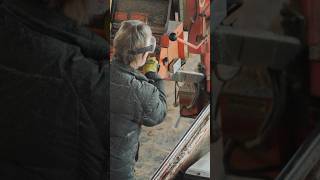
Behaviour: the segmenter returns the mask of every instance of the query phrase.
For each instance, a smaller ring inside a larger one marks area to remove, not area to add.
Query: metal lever
[[[202,45],[208,41],[208,36],[204,36],[206,37],[197,45],[191,43],[186,41],[185,40],[178,37],[177,38],[177,34],[175,33],[170,33],[169,35],[169,39],[172,41],[179,41],[179,42],[184,44],[194,49],[199,49]]]

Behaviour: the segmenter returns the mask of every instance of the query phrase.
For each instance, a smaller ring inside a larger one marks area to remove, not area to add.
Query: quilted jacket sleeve
[[[162,79],[152,84],[147,82],[143,82],[141,83],[141,87],[139,88],[138,97],[141,103],[143,110],[142,124],[149,127],[154,126],[162,122],[164,119],[166,115],[167,107],[166,100],[166,96],[164,91]]]

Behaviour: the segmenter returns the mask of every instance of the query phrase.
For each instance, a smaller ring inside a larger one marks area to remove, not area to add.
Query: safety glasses
[[[132,55],[135,55],[144,53],[148,52],[150,53],[154,53],[156,46],[156,38],[153,36],[152,35],[150,43],[151,45],[141,48],[140,48],[133,50],[129,50],[128,53]]]

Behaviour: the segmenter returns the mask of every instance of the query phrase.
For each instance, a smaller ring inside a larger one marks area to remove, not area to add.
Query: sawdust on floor
[[[181,118],[179,124],[177,128],[175,128],[175,125],[179,116],[179,107],[174,107],[174,82],[166,81],[165,83],[166,89],[168,110],[167,115],[164,121],[160,124],[154,127],[143,127],[141,133],[140,138],[140,142],[139,159],[135,166],[136,180],[145,180],[150,179],[155,172],[160,166],[162,162],[169,154],[173,149],[182,137],[190,127],[194,120],[189,118]]]

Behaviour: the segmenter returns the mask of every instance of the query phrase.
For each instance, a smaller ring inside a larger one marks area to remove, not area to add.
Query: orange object
[[[147,19],[147,14],[144,13],[134,12],[135,13],[131,13],[129,19],[134,20],[139,20],[145,23],[147,23],[148,17]]]
[[[158,58],[160,66],[159,74],[161,78],[167,79],[170,77],[169,68],[169,64],[174,60],[178,58],[184,59],[185,58],[184,53],[184,45],[182,42],[176,41],[170,41],[168,35],[168,34],[173,33],[177,34],[178,37],[182,39],[184,38],[183,35],[183,24],[182,22],[174,21],[169,21],[168,24],[168,31],[161,36],[160,47],[161,47],[160,52]]]
[[[128,13],[124,12],[115,12],[115,20],[118,21],[123,21],[128,20]]]
[[[170,47],[169,46],[170,41],[168,36],[164,35],[165,36],[161,36],[160,40],[162,41],[160,43],[162,47],[166,48]]]
[[[207,95],[211,88],[210,84],[210,28],[209,30],[210,23],[209,21],[210,17],[210,0],[185,1],[186,7],[183,9],[187,12],[184,17],[184,22],[179,21],[178,14],[175,14],[175,20],[169,20],[172,16],[168,13],[172,11],[171,6],[165,1],[159,1],[159,7],[154,7],[154,3],[148,0],[143,0],[142,3],[136,3],[131,0],[121,0],[116,3],[115,15],[113,23],[117,24],[124,20],[133,19],[142,21],[146,23],[150,23],[151,28],[157,40],[157,47],[155,53],[151,55],[156,57],[159,62],[160,67],[158,73],[160,77],[167,80],[171,80],[170,66],[178,59],[185,60],[185,45],[187,45],[190,53],[201,54],[201,63],[204,68],[204,72],[206,79],[204,83],[206,90],[202,93]],[[180,115],[193,116],[199,113],[203,105],[200,103],[205,102],[205,100],[201,100],[192,107],[181,110]],[[182,105],[185,104],[187,107],[192,100],[188,94],[179,90],[179,93],[185,93],[184,97],[179,99]],[[188,32],[188,41],[184,41],[184,24]],[[116,32],[119,25],[113,26],[112,32]],[[203,99],[209,99],[208,97]]]

